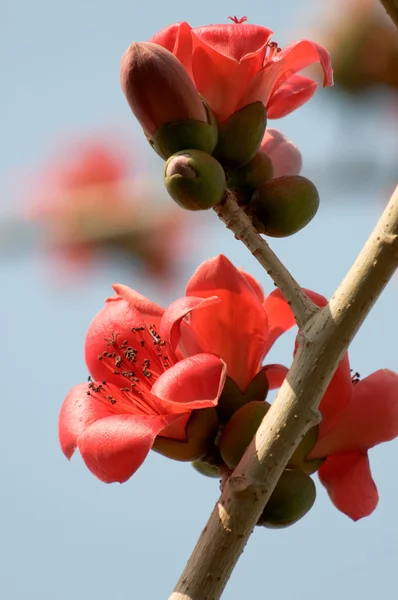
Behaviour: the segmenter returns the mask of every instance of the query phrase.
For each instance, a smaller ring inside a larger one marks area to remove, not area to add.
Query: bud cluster
[[[223,122],[219,123],[198,93],[190,76],[181,63],[171,52],[155,43],[132,43],[123,57],[121,64],[121,81],[123,90],[131,109],[140,123],[148,140],[153,148],[166,162],[164,170],[164,180],[167,191],[177,204],[188,210],[206,210],[222,202],[229,190],[235,194],[240,204],[251,218],[257,231],[273,237],[284,237],[294,234],[308,224],[317,212],[319,201],[318,192],[312,182],[296,173],[299,169],[280,174],[271,157],[286,150],[287,141],[274,139],[269,152],[266,109],[260,101],[248,104],[231,115]]]

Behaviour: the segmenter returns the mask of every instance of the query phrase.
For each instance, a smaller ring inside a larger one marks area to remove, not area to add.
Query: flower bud
[[[216,408],[217,413],[220,423],[225,423],[230,420],[233,414],[243,406],[248,403],[254,401],[264,401],[268,395],[269,385],[263,368],[252,380],[245,392],[242,392],[234,380],[227,376],[223,389]]]
[[[219,448],[222,458],[230,469],[234,469],[240,461],[246,449],[250,443],[257,430],[270,407],[269,402],[253,401],[246,404],[234,413],[230,420],[226,423],[219,440]]]
[[[219,424],[215,408],[211,407],[193,411],[188,421],[186,428],[186,441],[180,441],[165,437],[157,436],[153,445],[152,449],[161,454],[169,458],[180,461],[194,461],[204,456],[212,445],[217,433]]]
[[[132,43],[123,56],[121,61],[120,74],[122,88],[131,109],[148,137],[152,139],[156,132],[161,126],[176,120],[184,120],[189,119],[207,122],[207,114],[201,99],[190,77],[178,59],[170,52],[161,46],[148,42],[143,43]]]
[[[299,149],[285,136],[279,131],[275,129],[267,129],[260,146],[260,151],[266,154],[270,159],[272,163],[274,172],[274,178],[291,175],[298,175],[302,167],[302,158]]]
[[[290,459],[287,466],[289,468],[301,471],[309,475],[317,471],[324,461],[323,459],[307,460],[305,459],[317,442],[319,431],[319,426],[314,426],[306,434]]]
[[[257,524],[269,528],[283,528],[292,525],[302,518],[312,507],[316,498],[316,490],[314,482],[307,474],[291,469],[285,469],[282,474]]]
[[[180,120],[171,122],[164,125],[157,130],[151,143],[156,152],[164,159],[166,160],[172,155],[180,151],[190,148],[199,150],[211,154],[216,146],[218,138],[218,132],[216,120],[209,108],[205,106],[207,117],[207,122],[195,120]]]
[[[219,125],[218,134],[218,142],[213,155],[224,165],[234,168],[238,168],[246,164],[252,160],[260,146],[266,127],[266,111],[264,105],[260,102],[254,102],[242,108],[234,113],[223,123]]]
[[[250,162],[239,169],[232,172],[228,179],[227,184],[228,188],[232,191],[237,192],[249,200],[257,188],[269,180],[273,178],[273,166],[271,160],[267,155],[260,151],[259,151]]]
[[[259,187],[253,195],[250,203],[249,210],[253,218],[253,222],[258,232],[274,237],[284,237],[292,235],[307,225],[316,214],[319,204],[319,194],[314,184],[309,180],[301,176],[285,176],[268,181]]]
[[[189,149],[178,153],[169,158],[164,168],[164,180],[167,191],[177,204],[188,210],[206,210],[218,204],[224,196],[226,184],[225,174],[221,165],[210,155],[201,151]]]

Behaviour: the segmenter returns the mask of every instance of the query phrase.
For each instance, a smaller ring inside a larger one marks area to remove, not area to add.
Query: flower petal
[[[86,428],[96,421],[107,417],[111,415],[113,411],[107,406],[97,400],[94,396],[87,394],[89,390],[87,383],[74,386],[66,397],[60,410],[58,427],[59,433],[59,441],[62,451],[69,460],[77,447],[77,440]]]
[[[328,433],[319,439],[311,454],[318,457],[326,456],[354,451],[366,451],[376,445],[398,437],[398,374],[385,369],[374,373],[353,386],[351,401],[340,415]]]
[[[152,396],[156,397],[156,403],[168,413],[180,413],[191,410],[215,406],[222,391],[226,377],[226,364],[213,354],[206,354],[202,353],[182,360],[177,363],[160,376],[152,387]]]
[[[334,505],[342,512],[355,521],[371,514],[378,504],[378,492],[371,475],[368,457],[367,454],[357,453],[347,454],[329,457],[321,466],[318,471],[320,480],[326,488],[330,498]]]
[[[279,130],[273,129],[267,129],[265,133],[260,147],[260,151],[265,153],[271,160],[274,172],[272,177],[277,178],[283,176],[299,175],[302,167],[302,157],[298,148],[285,136]]]
[[[142,464],[153,444],[155,438],[171,421],[175,419],[175,415],[160,416],[132,415],[114,415],[96,422],[89,427],[79,436],[77,444],[83,459],[88,468],[97,478],[106,483],[118,482],[122,483],[129,479]]]
[[[327,433],[333,429],[337,420],[351,401],[353,387],[348,353],[345,353],[336,370],[319,405],[319,409],[322,415],[322,420],[319,426],[319,440],[321,440]],[[310,453],[310,457],[315,457],[315,449],[319,442],[317,444]],[[322,458],[326,455],[322,455]]]
[[[160,326],[160,321],[165,311],[165,309],[160,306],[128,286],[121,284],[115,284],[112,286],[117,295],[118,295],[125,299],[128,303],[138,311],[148,326],[154,324],[158,330]]]
[[[210,306],[190,315],[191,328],[196,332],[201,341],[203,350],[209,352],[217,354],[227,363],[229,376],[235,381],[243,392],[260,368],[267,339],[267,315],[257,295],[245,278],[224,255],[220,255],[201,264],[188,283],[186,290],[186,295],[202,297],[216,296],[220,298],[221,303]],[[185,343],[183,332],[182,339]]]
[[[194,35],[201,41],[203,45],[209,46],[218,52],[238,62],[250,55],[250,56],[260,54],[263,60],[264,51],[274,32],[264,27],[250,24],[221,24],[219,25],[210,25],[197,28],[193,30]]]
[[[189,24],[185,22],[179,22],[164,28],[153,36],[149,41],[162,46],[174,54],[183,65],[191,76],[192,44],[191,28]]]
[[[269,385],[269,390],[280,388],[289,370],[288,368],[280,364],[272,364],[266,365],[263,369]]]
[[[272,119],[281,118],[292,112],[308,101],[314,94],[318,86],[316,82],[309,78],[298,75],[293,75],[272,94],[267,106],[267,118]]]
[[[296,322],[291,308],[283,296],[280,290],[276,289],[270,294],[266,298],[263,305],[268,317],[268,325],[269,329],[266,350],[267,353],[274,343],[280,336],[280,335],[296,325]],[[305,288],[304,291],[311,300],[320,307],[327,305],[327,300],[322,296]]]
[[[239,268],[239,272],[243,275],[248,282],[259,299],[261,303],[263,303],[265,298],[265,295],[263,289],[256,279],[249,273],[244,271],[243,269]]]

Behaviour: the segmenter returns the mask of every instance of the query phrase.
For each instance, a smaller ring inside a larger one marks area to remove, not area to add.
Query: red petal
[[[340,415],[327,435],[322,436],[312,451],[312,455],[320,457],[355,451],[366,451],[376,445],[394,439],[398,436],[398,374],[386,369],[377,371],[352,387],[352,397],[351,401]]]
[[[296,323],[291,307],[287,303],[279,289],[276,289],[268,296],[266,298],[263,305],[268,317],[268,325],[269,329],[266,348],[267,353],[276,340],[285,332],[297,324]],[[319,306],[324,306],[327,304],[327,300],[322,296],[310,290],[304,289],[304,291],[313,302]]]
[[[203,299],[190,296],[186,296],[173,302],[164,313],[161,323],[160,330],[160,337],[169,344],[172,351],[175,351],[180,339],[180,324],[183,318],[192,312],[191,311],[203,308],[221,301],[215,296]],[[199,347],[195,350],[195,354],[201,352],[203,349]]]
[[[267,315],[257,295],[245,278],[224,255],[203,262],[189,281],[186,290],[186,295],[202,297],[218,296],[222,302],[191,314],[190,319],[191,326],[201,340],[203,350],[219,355],[227,364],[228,374],[237,384],[241,390],[245,390],[260,368],[267,338]]]
[[[178,22],[180,23],[173,24],[164,28],[154,35],[149,41],[164,47],[175,55],[179,60],[191,76],[192,45],[192,38],[191,33],[192,29],[188,23],[184,22]]]
[[[262,287],[252,275],[239,268],[239,272],[243,275],[248,282],[259,299],[261,303],[263,303],[265,298],[265,295]]]
[[[222,24],[220,25],[210,25],[193,29],[193,34],[205,45],[210,47],[218,52],[239,62],[249,55],[255,55],[260,54],[263,61],[264,51],[274,32],[262,26],[247,24],[241,24],[238,26],[235,24]]]
[[[309,78],[298,75],[293,75],[272,94],[267,106],[267,117],[270,119],[282,118],[296,109],[308,101],[314,94],[318,85],[316,82]]]
[[[278,130],[270,128],[266,130],[259,150],[265,153],[271,159],[274,173],[272,177],[277,178],[283,176],[297,175],[301,172],[302,164],[302,157],[298,148],[285,136]]]
[[[277,364],[271,364],[265,366],[263,370],[266,376],[269,386],[269,390],[280,388],[287,374],[289,369],[283,365]]]
[[[165,309],[153,302],[130,287],[120,284],[114,284],[112,287],[118,295],[125,299],[128,303],[138,311],[148,326],[154,324],[158,330],[160,326],[160,321],[165,311]]]
[[[344,410],[351,400],[353,387],[352,383],[348,352],[344,356],[336,370],[320,403],[319,408],[322,415],[322,420],[320,424],[319,439],[322,439],[330,430],[334,428],[337,419]],[[311,451],[310,456],[314,458],[313,453],[316,447]]]
[[[155,437],[174,419],[176,415],[160,416],[114,415],[96,422],[85,430],[78,439],[78,447],[84,461],[91,472],[102,481],[106,483],[118,482],[122,483],[129,479],[142,464],[153,444]]]
[[[342,512],[355,521],[371,514],[378,504],[378,492],[371,475],[367,454],[355,453],[335,456],[333,456],[327,459],[320,467],[318,473],[320,480],[326,488],[330,498],[335,506]]]
[[[87,427],[98,420],[105,418],[112,414],[110,408],[103,403],[98,401],[93,395],[87,395],[88,388],[88,384],[87,383],[74,386],[66,397],[63,403],[60,411],[58,427],[59,431],[59,441],[62,451],[69,460],[77,446],[77,439]]]
[[[226,375],[226,364],[213,354],[199,354],[180,361],[161,375],[152,388],[152,396],[156,396],[156,402],[168,413],[180,413],[190,410],[215,406],[224,386]]]

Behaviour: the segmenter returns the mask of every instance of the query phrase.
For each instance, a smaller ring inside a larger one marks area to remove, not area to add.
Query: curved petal
[[[148,326],[154,324],[157,329],[159,329],[161,319],[165,311],[165,309],[160,306],[128,286],[121,284],[115,284],[112,286],[117,295],[123,298],[140,313]]]
[[[366,451],[376,445],[394,439],[398,436],[398,374],[386,369],[379,370],[353,386],[351,402],[345,408],[328,433],[319,439],[311,454],[318,457],[328,456],[334,454],[346,453],[352,451]]]
[[[219,25],[210,25],[197,28],[193,30],[194,35],[205,45],[210,47],[218,52],[239,62],[249,56],[260,55],[262,63],[265,50],[274,32],[262,26],[247,24],[221,24]]]
[[[267,379],[269,386],[269,390],[280,388],[289,370],[288,368],[282,365],[278,364],[271,364],[265,366],[263,370]]]
[[[225,256],[221,255],[201,264],[188,283],[186,290],[187,295],[206,298],[210,296],[218,296],[222,302],[203,309],[190,315],[190,325],[201,341],[203,350],[209,352],[217,354],[227,363],[229,376],[235,381],[243,392],[247,387],[260,368],[266,342],[268,329],[266,312],[253,289],[242,274],[232,264]],[[184,331],[181,340],[185,343]]]
[[[73,387],[66,397],[63,403],[60,411],[58,425],[59,441],[62,451],[69,460],[76,449],[78,438],[88,426],[99,420],[110,416],[113,412],[111,408],[100,402],[94,397],[86,392],[90,391],[86,383]]]
[[[355,521],[371,514],[378,504],[378,492],[371,475],[368,457],[367,454],[355,453],[329,457],[321,466],[318,471],[319,479],[326,488],[330,498],[334,505],[342,512]]]
[[[302,157],[298,148],[285,136],[279,130],[273,129],[267,129],[265,133],[260,147],[260,151],[265,153],[271,160],[273,167],[273,178],[284,176],[298,175],[301,171],[302,165]]]
[[[180,334],[180,324],[183,318],[189,314],[194,310],[200,309],[220,302],[220,299],[215,296],[210,297],[205,299],[191,296],[185,296],[172,303],[164,313],[160,327],[160,337],[170,345],[172,351],[174,353],[179,342]],[[199,353],[202,349],[198,348],[195,353]]]
[[[348,353],[345,353],[336,370],[319,405],[319,409],[322,415],[322,420],[319,426],[319,440],[321,440],[327,433],[333,429],[338,418],[343,412],[351,400],[353,388]],[[313,452],[318,445],[316,445],[309,455],[314,458]]]
[[[244,271],[243,269],[239,268],[239,272],[243,275],[248,282],[259,299],[261,303],[263,303],[265,298],[265,295],[263,289],[256,279],[249,273]]]
[[[281,118],[292,112],[307,102],[314,94],[318,86],[316,82],[309,78],[298,75],[293,75],[272,94],[267,105],[267,118],[272,119]]]
[[[316,62],[320,62],[324,75],[323,86],[332,85],[333,81],[332,71],[330,57],[329,53],[320,45],[308,40],[300,40],[289,45],[274,55],[272,59],[266,63],[264,68],[249,84],[245,94],[246,103],[261,100],[267,108],[273,94],[276,93],[277,89],[294,75],[306,67]]]
[[[175,419],[175,415],[160,416],[132,415],[114,415],[96,422],[87,428],[79,437],[77,441],[78,448],[87,467],[97,478],[106,483],[118,482],[122,483],[129,479],[142,464],[153,444],[155,438],[171,421]]]
[[[179,22],[163,28],[148,41],[164,47],[176,56],[186,69],[192,77],[191,65],[192,55],[192,38],[191,33],[192,29],[188,23],[184,22]]]
[[[263,305],[268,317],[268,323],[269,329],[266,350],[267,353],[274,343],[280,336],[280,335],[296,325],[296,322],[291,308],[283,296],[280,290],[276,289],[270,294],[266,298]],[[316,304],[321,307],[327,304],[326,298],[305,288],[304,291],[311,300]]]
[[[226,377],[226,364],[215,355],[202,353],[180,361],[161,375],[152,387],[152,396],[156,397],[156,402],[168,413],[180,413],[191,410],[215,406],[223,389]]]

